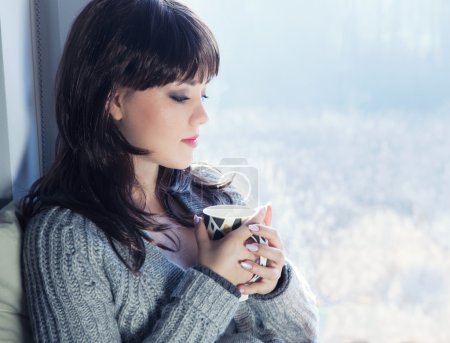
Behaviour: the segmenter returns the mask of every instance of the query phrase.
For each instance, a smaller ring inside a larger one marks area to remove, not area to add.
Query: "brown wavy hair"
[[[145,260],[145,248],[143,239],[152,241],[143,230],[164,231],[170,226],[157,223],[153,214],[135,204],[132,198],[132,190],[141,188],[135,176],[132,155],[145,155],[151,152],[130,144],[119,131],[108,112],[109,96],[119,87],[127,87],[136,90],[143,90],[177,81],[184,82],[198,76],[202,82],[218,75],[220,57],[216,40],[206,25],[185,5],[173,0],[92,0],[81,12],[74,21],[66,42],[56,77],[56,115],[58,130],[55,160],[47,173],[33,184],[28,194],[22,199],[19,210],[19,218],[24,229],[33,216],[53,206],[68,208],[89,218],[106,234],[111,245],[124,264],[134,272],[138,272]],[[193,227],[193,214],[200,214],[203,208],[209,205],[235,203],[239,196],[231,187],[231,180],[219,182],[220,174],[208,168],[176,170],[160,166],[157,178],[156,195],[171,220],[184,227]],[[132,261],[129,265],[116,248],[114,240],[128,247]],[[174,251],[166,246],[160,246],[165,249]]]

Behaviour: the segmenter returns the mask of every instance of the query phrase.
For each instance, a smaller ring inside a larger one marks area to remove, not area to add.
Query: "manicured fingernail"
[[[255,224],[251,224],[250,226],[249,224],[249,229],[253,231],[259,231],[259,226]]]
[[[244,293],[245,289],[244,291],[244,288],[240,287],[238,288],[240,293]]]
[[[243,268],[247,270],[251,270],[252,269],[252,265],[246,262],[242,262],[240,263]]]
[[[194,215],[194,224],[197,225],[200,221],[200,217],[196,215]]]
[[[253,251],[253,252],[258,251],[258,247],[256,245],[252,244],[247,244],[246,247],[248,250]]]

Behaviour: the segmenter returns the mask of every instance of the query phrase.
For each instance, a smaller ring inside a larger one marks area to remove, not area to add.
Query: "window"
[[[0,196],[4,202],[13,199],[16,203],[23,197],[31,185],[40,176],[40,159],[38,137],[38,122],[36,112],[36,101],[34,87],[34,76],[30,14],[31,6],[29,0],[19,0],[17,1],[0,1],[0,11],[1,37],[0,42],[1,58],[0,69],[1,73],[0,84],[0,184]]]
[[[221,157],[246,158],[259,172],[260,203],[272,201],[274,209],[274,226],[281,232],[288,256],[305,274],[318,298],[321,320],[320,342],[450,342],[449,312],[450,270],[449,210],[450,206],[450,106],[450,47],[448,37],[450,30],[450,5],[444,0],[423,1],[415,0],[383,1],[287,0],[283,1],[251,0],[209,1],[187,0],[212,28],[221,49],[221,70],[218,78],[211,83],[207,103],[210,120],[201,130],[201,141],[197,150],[199,159],[218,162]]]
[[[0,154],[1,158],[0,167],[0,209],[12,200],[12,187],[11,176],[10,161],[9,148],[8,129],[6,113],[6,101],[4,77],[3,66],[3,59],[1,39],[1,30],[0,32]]]
[[[237,168],[252,176],[249,183],[260,204],[271,201],[274,208],[274,227],[280,231],[289,258],[305,275],[318,299],[321,327],[319,342],[414,342],[429,343],[450,341],[450,274],[450,213],[450,114],[450,40],[450,4],[443,0],[344,0],[283,0],[237,0],[219,1],[185,0],[209,25],[217,38],[221,51],[221,73],[209,86],[206,104],[210,120],[202,129],[196,160],[217,163],[226,157],[224,169]],[[23,75],[32,75],[29,21],[28,0],[0,2],[3,12],[0,38],[9,37],[8,51],[0,49],[0,207],[21,192],[39,175],[37,127],[45,128],[47,141],[42,143],[42,171],[51,163],[56,132],[53,119],[52,90],[54,74],[70,20],[88,0],[69,1],[38,1],[39,25],[45,26],[41,34],[41,61],[35,61],[42,74],[44,89],[37,89],[37,112],[41,122],[36,123],[34,104],[28,105],[27,100],[33,97],[33,82]],[[14,121],[6,110],[6,98],[13,105]],[[10,18],[19,23],[17,27],[10,22],[5,35],[3,23]]]

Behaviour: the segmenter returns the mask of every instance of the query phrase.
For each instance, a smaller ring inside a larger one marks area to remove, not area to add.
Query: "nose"
[[[200,102],[195,108],[192,114],[191,119],[191,125],[195,126],[196,125],[200,125],[205,124],[208,120],[209,118],[207,113],[202,102]]]

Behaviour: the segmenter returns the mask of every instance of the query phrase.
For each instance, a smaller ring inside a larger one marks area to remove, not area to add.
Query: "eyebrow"
[[[194,86],[200,83],[198,81],[193,79],[190,79],[179,83],[180,85],[184,84],[188,84],[189,85]],[[209,83],[209,79],[206,83],[207,84]]]
[[[192,80],[188,80],[183,83],[186,83],[190,85],[195,86],[198,82],[196,80],[190,79]]]

